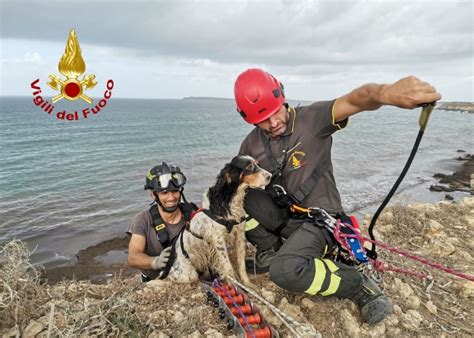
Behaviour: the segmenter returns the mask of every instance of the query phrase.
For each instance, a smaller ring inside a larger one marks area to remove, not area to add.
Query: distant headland
[[[189,97],[183,97],[182,100],[203,101],[201,100],[221,100],[225,101],[234,100],[230,98],[214,97],[204,97],[206,96],[200,97],[191,96]]]
[[[436,107],[436,109],[442,110],[453,111],[460,111],[464,112],[474,113],[474,102],[442,102],[441,104]]]
[[[474,102],[439,102],[435,109],[450,111],[456,111],[474,113]],[[182,100],[193,101],[219,100],[224,101],[233,101],[233,99],[229,98],[218,97],[200,96],[190,96],[188,97],[183,97]],[[294,101],[293,99],[288,101]]]

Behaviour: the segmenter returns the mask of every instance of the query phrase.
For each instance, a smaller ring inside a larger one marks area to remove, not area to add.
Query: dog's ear
[[[227,164],[221,171],[217,178],[214,186],[210,187],[208,195],[210,203],[210,208],[211,212],[217,215],[221,216],[225,216],[229,210],[230,202],[235,194],[240,183],[242,171],[237,167],[231,164]]]
[[[235,166],[231,164],[230,164],[226,166],[227,168],[227,174],[226,174],[229,186],[230,185],[236,185],[238,186],[243,176],[243,172],[240,168]]]

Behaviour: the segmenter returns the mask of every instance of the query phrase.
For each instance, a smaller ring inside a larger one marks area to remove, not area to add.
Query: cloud
[[[1,62],[5,64],[28,64],[39,65],[42,63],[42,59],[39,53],[37,52],[33,52],[29,51],[25,53],[23,57],[13,58],[3,58],[2,57]]]
[[[23,61],[29,63],[34,63],[38,64],[41,63],[41,56],[36,52],[26,52],[24,56]]]
[[[173,81],[167,69],[177,71],[176,78],[185,77],[196,84],[204,76],[217,81],[234,77],[246,66],[261,66],[277,74],[287,82],[300,87],[326,81],[346,81],[352,83],[367,79],[386,81],[393,77],[415,73],[426,77],[449,76],[472,77],[473,40],[472,1],[235,1],[176,1],[102,1],[98,2],[78,1],[59,2],[35,1],[20,2],[8,1],[2,3],[1,39],[42,41],[64,45],[70,28],[76,29],[81,46],[91,46],[111,60],[130,60],[129,66],[140,68],[140,64],[170,65],[163,70],[151,70],[155,75]],[[98,53],[89,53],[98,58]]]
[[[78,26],[79,38],[85,43],[106,46],[131,48],[151,57],[158,55],[204,59],[225,63],[239,62],[266,63],[281,65],[296,65],[320,63],[331,64],[358,64],[370,62],[399,63],[425,62],[427,58],[439,57],[460,58],[472,56],[472,11],[472,2],[415,3],[377,2],[321,2],[309,1],[298,3],[278,1],[243,2],[224,1],[92,2],[33,2],[28,5],[17,2],[6,2],[3,7],[2,36],[8,38],[36,39],[63,42],[68,28]]]

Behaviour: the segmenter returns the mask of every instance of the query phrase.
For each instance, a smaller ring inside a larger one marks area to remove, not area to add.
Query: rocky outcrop
[[[100,286],[89,282],[65,281],[53,286],[41,283],[28,264],[25,255],[8,247],[2,247],[0,251],[0,283],[4,297],[0,314],[0,335],[5,336],[70,336],[111,335],[115,336],[136,335],[152,337],[217,337],[230,336],[234,334],[219,317],[217,309],[208,302],[199,284],[179,285],[159,280],[143,284],[138,281],[138,276],[131,278],[115,278]],[[379,324],[370,326],[362,321],[359,311],[351,301],[292,293],[279,288],[268,279],[268,275],[250,276],[253,283],[258,286],[258,293],[301,324],[313,328],[323,336],[379,337],[420,336],[471,336],[474,329],[474,283],[394,254],[379,249],[379,258],[384,261],[387,267],[397,267],[428,276],[425,280],[401,273],[385,272],[383,283],[384,291],[393,303],[393,313]],[[413,254],[458,270],[467,274],[474,272],[474,261],[471,255],[474,250],[474,197],[468,197],[459,202],[441,202],[434,204],[419,203],[407,206],[392,206],[382,214],[376,227],[377,239],[393,247],[398,247]],[[294,335],[269,308],[250,297],[259,306],[264,317],[285,337]]]
[[[457,111],[474,113],[474,103],[472,102],[445,102],[436,107],[436,109],[442,110],[453,111]]]

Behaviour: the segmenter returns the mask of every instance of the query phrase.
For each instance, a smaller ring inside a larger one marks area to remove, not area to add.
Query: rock
[[[281,325],[281,321],[278,318],[272,311],[268,309],[269,308],[265,306],[261,308],[260,309],[260,310],[263,316],[268,323],[274,326],[278,326]]]
[[[398,292],[403,299],[406,299],[414,293],[412,288],[407,284],[401,281],[400,279],[396,278],[395,279],[394,286],[396,291],[398,291]]]
[[[427,203],[414,203],[409,205],[409,208],[417,211],[421,211],[423,212],[436,210],[437,208],[435,205]]]
[[[199,292],[199,293],[192,294],[189,298],[193,300],[204,301],[205,297],[204,293],[203,292]]]
[[[474,217],[472,216],[465,216],[464,219],[465,219],[465,223],[470,227],[474,227]]]
[[[474,297],[474,282],[470,281],[465,281],[467,282],[464,282],[460,285],[459,292],[460,297],[465,298],[470,298]]]
[[[187,338],[198,338],[202,337],[201,332],[200,334],[199,330],[197,330],[192,333],[188,335],[187,334]]]
[[[400,317],[402,326],[409,330],[416,330],[420,327],[419,326],[423,319],[421,315],[418,311],[412,310],[408,310],[407,312],[402,314]]]
[[[44,330],[44,326],[40,323],[34,320],[31,320],[28,325],[25,329],[23,333],[25,337],[34,337],[39,333]]]
[[[451,238],[445,236],[441,237],[436,236],[436,237],[431,238],[429,247],[428,245],[426,248],[433,256],[447,257],[451,255],[455,252],[456,248],[451,242]]]
[[[301,301],[301,306],[309,310],[313,309],[317,306],[316,305],[311,299],[307,298],[303,298]]]
[[[155,279],[145,283],[144,290],[151,289],[155,292],[162,293],[166,293],[168,288],[172,285],[171,284],[169,281],[165,280]]]
[[[454,197],[453,196],[449,194],[445,194],[445,199],[450,201],[454,200]]]
[[[393,307],[393,313],[397,315],[401,315],[403,313],[402,310],[399,305],[394,304]]]
[[[432,176],[435,178],[441,179],[446,177],[448,175],[440,173],[436,173]]]
[[[440,223],[434,220],[429,220],[427,224],[425,226],[424,232],[426,236],[430,237],[441,236],[445,236],[445,234],[443,230],[445,228]]]
[[[359,335],[361,330],[360,331],[360,326],[358,322],[354,316],[346,309],[345,309],[340,312],[340,316],[342,323],[343,326],[347,333],[347,336],[354,337]]]
[[[401,337],[401,329],[398,327],[390,327],[389,329],[388,327],[386,334],[390,337]]]
[[[429,190],[432,191],[437,192],[441,192],[443,191],[442,187],[441,187],[438,185],[430,185]]]
[[[394,314],[390,314],[392,315],[387,316],[385,320],[382,322],[384,322],[386,327],[395,326],[397,326],[399,324],[399,320],[397,315]],[[400,311],[402,310],[399,307]]]
[[[53,298],[56,298],[63,299],[66,292],[66,287],[63,285],[56,285],[50,289],[50,293]]]
[[[384,222],[385,223],[391,223],[393,221],[394,217],[393,213],[390,211],[384,211],[380,216],[380,220]]]
[[[12,328],[0,331],[0,336],[3,337],[20,337],[20,332],[18,328],[16,327],[12,327]]]
[[[473,261],[473,257],[466,251],[461,250],[457,250],[457,256],[468,262],[472,262]]]
[[[441,246],[442,250],[438,254],[442,257],[447,257],[451,255],[456,251],[456,247],[451,243],[447,241],[444,243],[444,247],[442,244]]]
[[[166,311],[164,310],[158,310],[149,314],[149,317],[151,321],[156,321],[158,322],[162,320],[166,315]]]
[[[386,326],[384,322],[383,322],[378,323],[378,324],[370,326],[368,330],[367,331],[367,335],[370,337],[379,337],[384,336],[386,330]]]
[[[416,310],[420,308],[420,302],[421,304],[420,298],[414,295],[410,295],[412,296],[409,296],[405,304],[406,304],[407,308],[411,309]]]
[[[60,312],[56,312],[54,315],[54,325],[57,327],[66,327],[68,323],[64,313]],[[48,315],[48,320],[44,323],[47,323],[49,320],[49,313]]]
[[[207,337],[218,338],[222,338],[224,337],[223,334],[214,329],[210,328],[203,334]]]
[[[429,301],[425,303],[425,306],[430,313],[436,315],[437,313],[437,308],[432,301]]]
[[[178,311],[174,313],[173,317],[173,321],[177,324],[182,324],[182,323],[185,319],[185,317],[182,312]]]
[[[386,234],[392,232],[394,229],[394,225],[390,223],[386,224],[383,224],[383,223],[379,225],[379,228],[381,232]]]
[[[269,290],[262,288],[261,290],[261,294],[268,302],[273,303],[275,302],[275,293]]]
[[[323,338],[322,337],[321,333],[318,332],[312,324],[304,323],[303,323],[297,328],[296,329],[296,333],[301,337],[321,338]]]
[[[474,198],[470,197],[465,197],[467,198],[463,198],[459,203],[460,206],[463,207],[467,207],[471,208],[471,211],[473,207],[474,209]],[[471,184],[471,188],[472,190],[472,186]]]
[[[281,301],[279,305],[279,309],[295,319],[299,321],[303,320],[305,318],[301,310],[297,305],[289,304],[285,296]]]
[[[150,338],[168,338],[169,336],[162,331],[154,331],[147,337]]]

